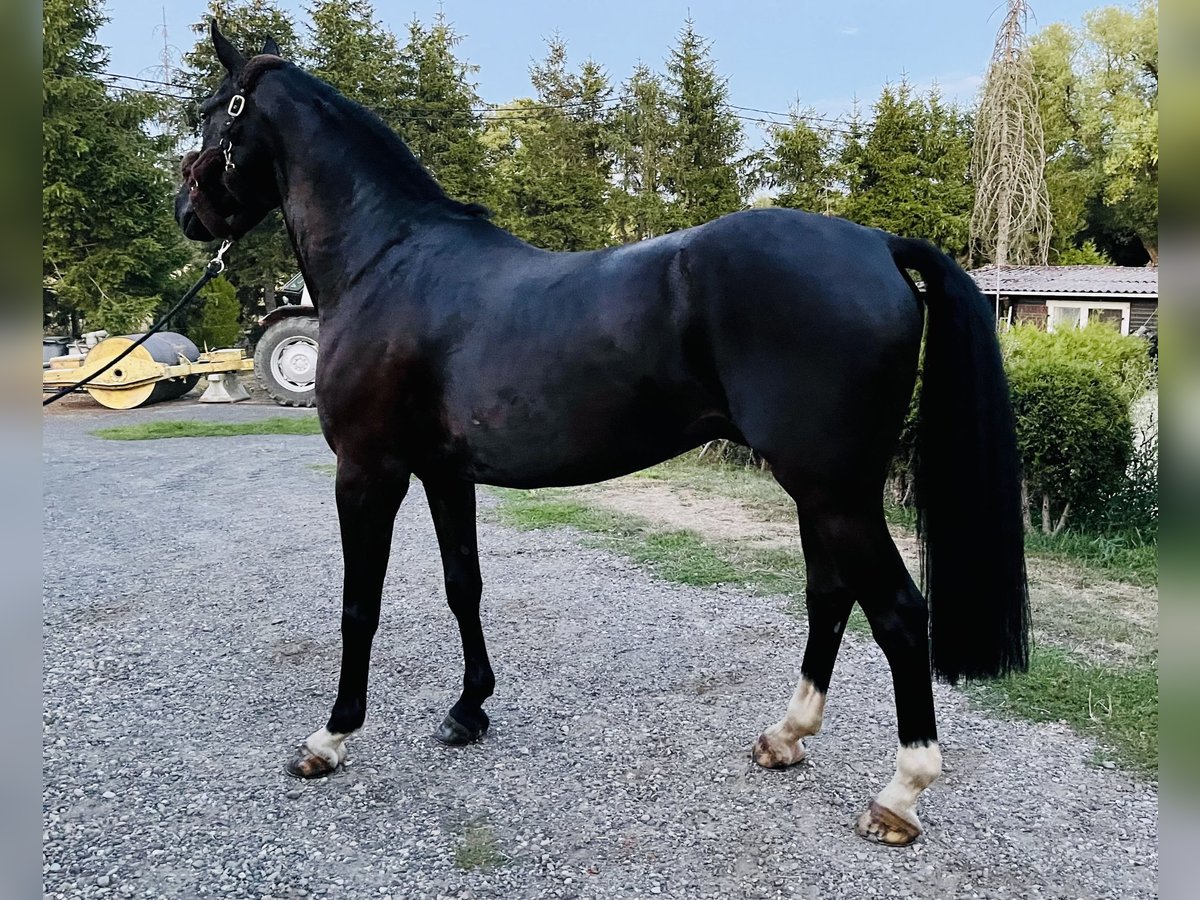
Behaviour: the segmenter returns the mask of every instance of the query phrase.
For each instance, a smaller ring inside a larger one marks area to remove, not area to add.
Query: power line
[[[469,124],[477,117],[496,124],[546,121],[546,110],[590,107],[594,111],[616,111],[618,104],[634,99],[633,95],[621,94],[602,99],[569,101],[559,104],[550,104],[533,101],[531,106],[511,103],[472,107],[463,110],[415,112],[410,108],[376,107],[371,110],[394,121],[439,121],[448,123]],[[875,120],[856,120],[852,118],[838,118],[793,112],[783,112],[728,103],[724,105],[738,120],[775,128],[790,127],[800,123],[814,131],[853,137],[861,130],[870,130]],[[139,88],[109,81],[109,86],[121,91],[158,97],[184,104],[200,102],[201,98],[147,88]],[[104,71],[97,74],[106,78],[183,89],[179,83]],[[1136,138],[1142,136],[1135,132],[1109,131],[1106,136]],[[63,79],[78,76],[66,76],[44,73],[44,77]]]

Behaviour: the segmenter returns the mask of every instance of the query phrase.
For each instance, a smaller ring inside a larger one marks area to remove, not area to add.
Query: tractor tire
[[[315,317],[298,316],[283,319],[269,326],[259,339],[254,352],[254,367],[258,382],[279,405],[294,407],[312,407],[316,405],[315,379],[318,348],[318,322]]]

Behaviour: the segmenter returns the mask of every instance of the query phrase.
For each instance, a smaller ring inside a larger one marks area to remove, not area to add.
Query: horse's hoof
[[[469,726],[461,723],[449,713],[435,731],[434,736],[440,743],[450,746],[461,746],[477,741],[482,738],[489,728],[489,719],[481,710],[478,714],[480,721],[475,726]]]
[[[752,758],[757,765],[769,769],[782,769],[802,762],[807,755],[802,741],[786,742],[763,733],[758,738],[752,751]]]
[[[859,818],[856,827],[857,834],[866,839],[891,846],[901,847],[911,844],[921,833],[920,825],[873,801],[868,808]]]
[[[326,776],[336,771],[338,766],[327,759],[311,752],[306,745],[301,745],[294,756],[285,766],[286,773],[294,777],[304,779],[313,779]]]

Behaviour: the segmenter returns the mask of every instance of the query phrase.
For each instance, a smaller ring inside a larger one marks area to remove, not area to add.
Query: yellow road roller
[[[183,396],[195,386],[202,375],[227,374],[253,371],[253,363],[241,349],[221,349],[201,353],[193,342],[179,333],[160,332],[151,335],[127,356],[83,388],[94,399],[107,408],[124,410]],[[59,356],[49,360],[49,368],[43,370],[43,391],[54,391],[76,383],[102,368],[142,336],[134,335],[109,337],[99,342],[84,355]]]

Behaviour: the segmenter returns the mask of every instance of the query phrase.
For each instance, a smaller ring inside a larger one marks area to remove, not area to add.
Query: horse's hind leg
[[[762,733],[754,746],[753,759],[764,768],[782,768],[802,761],[806,755],[803,739],[820,731],[830,679],[845,628],[854,603],[854,595],[839,577],[832,546],[836,541],[829,531],[829,522],[816,512],[817,500],[801,492],[785,468],[776,465],[774,472],[776,477],[797,502],[802,543],[806,564],[806,603],[809,626],[809,633],[801,666],[801,676],[783,718]]]
[[[334,771],[346,757],[345,738],[364,724],[371,645],[379,623],[382,591],[388,561],[395,516],[408,489],[409,471],[377,460],[366,468],[339,456],[335,491],[342,541],[344,566],[341,670],[336,699],[327,725],[311,735],[287,766],[288,773],[301,778],[316,778]]]
[[[463,692],[434,734],[444,744],[459,745],[479,739],[487,730],[490,722],[481,705],[493,693],[495,681],[486,648],[479,612],[482,587],[478,556],[475,509],[475,485],[468,482],[426,483],[425,487],[440,547],[448,603],[458,623],[464,655]]]
[[[858,820],[857,829],[861,836],[887,844],[906,845],[922,832],[917,813],[917,797],[941,775],[941,757],[937,736],[930,667],[927,603],[900,563],[904,584],[866,593],[860,600],[876,641],[887,658],[892,674],[896,706],[899,744],[894,776]]]
[[[824,497],[818,492],[788,491],[797,499],[807,574],[807,600],[810,628],[800,681],[785,718],[762,734],[755,746],[754,759],[761,765],[775,767],[804,758],[800,739],[819,730],[834,659],[853,603],[857,600],[868,616],[875,638],[888,660],[893,676],[900,745],[895,776],[858,821],[858,832],[865,837],[891,844],[908,844],[919,835],[921,828],[916,813],[917,796],[939,776],[941,767],[937,741],[928,653],[927,606],[913,583],[889,535],[878,499],[849,502]],[[776,473],[786,488],[790,487],[786,470]]]

